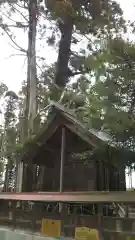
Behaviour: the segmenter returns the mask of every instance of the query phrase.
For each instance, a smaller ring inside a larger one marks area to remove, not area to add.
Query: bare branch
[[[91,41],[91,43],[95,48],[96,51],[100,51],[99,50],[96,45],[92,40],[93,39],[89,38],[86,34],[85,37],[90,43]]]
[[[1,11],[2,16],[3,15],[8,19],[15,23],[17,23],[17,21],[14,20],[8,16],[8,15]],[[23,24],[27,24],[23,22],[19,22],[19,23],[23,25]]]
[[[36,56],[36,58],[37,58],[44,61],[47,60],[45,58],[40,56]]]
[[[22,68],[24,68],[26,60],[27,60],[27,56],[24,60],[24,62]]]
[[[10,43],[9,44],[8,42],[9,46],[12,46],[10,47],[17,51],[21,51],[20,50]]]
[[[43,71],[41,67],[36,63],[37,67],[39,68],[41,72]]]
[[[28,22],[28,20],[26,16],[24,16],[24,15],[20,10],[16,8],[14,4],[9,4],[12,8],[20,14],[25,20],[26,21]],[[17,5],[19,4],[15,4]],[[18,7],[19,7],[20,6],[18,6]]]
[[[1,26],[2,29],[7,35],[10,39],[13,44],[19,49],[16,49],[27,54],[27,51],[21,47],[14,41],[12,36],[7,30],[2,27]]]
[[[26,5],[22,6],[17,3],[15,4],[20,8],[28,10],[28,7],[24,6]]]
[[[12,54],[6,58],[4,59],[8,59],[12,57],[21,56],[26,56],[26,54]]]
[[[20,24],[16,25],[12,25],[8,24],[10,25],[6,24],[0,24],[0,27],[5,28],[5,27],[16,28],[27,28],[29,26],[27,25],[18,25]]]

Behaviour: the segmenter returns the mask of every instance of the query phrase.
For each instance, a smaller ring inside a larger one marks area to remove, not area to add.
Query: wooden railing
[[[90,228],[95,228],[99,230],[104,236],[114,236],[114,240],[120,239],[121,236],[127,236],[131,235],[135,236],[135,219],[133,218],[131,219],[127,217],[115,217],[103,216],[103,207],[104,203],[111,203],[111,196],[114,203],[122,202],[122,193],[116,193],[92,192],[88,193],[84,192],[85,193],[79,193],[26,193],[6,193],[0,194],[0,226],[7,226],[13,229],[23,229],[31,231],[40,233],[41,227],[41,222],[43,218],[49,218],[54,220],[60,219],[62,223],[62,235],[74,237],[75,226],[86,226]],[[91,215],[77,214],[76,212],[68,213],[68,203],[72,203],[71,202],[83,204],[84,202],[89,204],[96,203],[98,206],[98,211],[95,215]],[[57,202],[62,204],[62,211],[60,212],[57,210],[50,213],[45,206],[47,202]],[[135,199],[135,192],[128,194],[123,192],[123,202],[127,204],[132,200]]]
[[[109,191],[111,192],[103,191],[92,191],[88,192],[61,192],[63,193],[57,192],[32,192],[28,193],[23,192],[19,193],[15,193],[9,192],[11,193],[1,192],[0,195],[0,199],[9,200],[14,200],[19,201],[17,200],[24,201],[37,201],[44,202],[42,201],[49,202],[74,202],[93,203],[113,203],[111,202],[118,203],[134,203],[135,201],[135,191],[121,191],[115,192]]]
[[[113,217],[102,217],[100,225],[99,224],[99,219],[98,215],[93,216],[85,215],[76,215],[72,214],[68,215],[63,213],[59,214],[45,212],[41,210],[39,206],[34,206],[34,207],[31,211],[29,210],[19,210],[19,209],[15,211],[12,209],[7,209],[7,211],[6,212],[4,208],[3,211],[4,212],[0,212],[0,225],[3,226],[7,226],[12,228],[13,229],[21,229],[40,233],[41,229],[41,219],[43,218],[56,220],[61,219],[62,223],[62,232],[64,236],[74,237],[74,235],[75,227],[80,226],[86,226],[92,228],[100,229],[104,235],[114,236],[118,235],[118,236],[122,235],[123,236],[127,235],[127,236],[131,235],[131,234],[135,236],[135,219],[121,218],[117,217],[111,218]],[[115,240],[117,239],[116,237]]]

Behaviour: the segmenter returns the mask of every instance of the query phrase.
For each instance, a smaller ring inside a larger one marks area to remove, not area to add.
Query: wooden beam
[[[61,192],[63,193],[57,192],[33,192],[11,193],[0,193],[0,199],[11,200],[33,201],[45,201],[50,202],[48,201],[55,202],[76,202],[81,203],[79,202],[86,203],[86,202],[93,203],[113,203],[111,202],[118,203],[131,203],[135,202],[135,192],[133,191],[129,192],[131,191],[109,192],[92,191],[90,192]]]

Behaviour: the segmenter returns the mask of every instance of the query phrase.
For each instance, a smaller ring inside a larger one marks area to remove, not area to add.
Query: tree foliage
[[[78,44],[78,40],[75,34],[82,36],[88,35],[90,38],[103,39],[107,37],[111,37],[114,34],[116,34],[123,29],[125,30],[125,23],[122,15],[122,11],[119,5],[114,1],[96,1],[92,0],[84,1],[76,1],[52,0],[50,1],[46,0],[45,3],[51,19],[56,21],[56,23],[61,33],[61,37],[59,43],[59,48],[55,74],[55,82],[59,87],[64,87],[69,80],[69,78],[74,76],[77,74],[83,74],[91,71],[92,69],[91,65],[86,64],[82,63],[76,73],[71,72],[69,68],[70,64],[70,59],[72,64],[74,57],[74,52],[72,53],[71,47],[71,43]],[[85,57],[85,49],[82,49],[81,56],[76,55],[75,57],[79,58],[82,61]],[[88,44],[87,49],[91,51],[92,49],[92,45],[89,40]]]

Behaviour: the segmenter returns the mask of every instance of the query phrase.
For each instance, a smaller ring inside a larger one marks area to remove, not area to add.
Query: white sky
[[[12,47],[13,45],[9,39],[5,36],[0,36],[0,82],[2,82],[6,84],[9,88],[11,90],[18,92],[21,86],[21,82],[26,78],[25,74],[26,70],[26,61],[25,57],[21,56],[12,56],[15,54],[20,54]],[[134,6],[135,4],[135,0],[117,0],[121,5],[124,11],[124,14],[126,19],[135,20],[135,10]],[[48,63],[55,59],[56,56],[52,50],[46,46],[42,50],[42,56],[45,56],[48,62]],[[27,35],[24,34],[20,31],[19,35],[17,37],[17,42],[21,44],[19,45],[22,46],[27,49]],[[135,186],[135,174],[133,174],[133,178],[132,181],[134,188]],[[129,177],[127,180],[127,185],[129,185]],[[38,46],[38,52],[40,52],[40,46]]]

